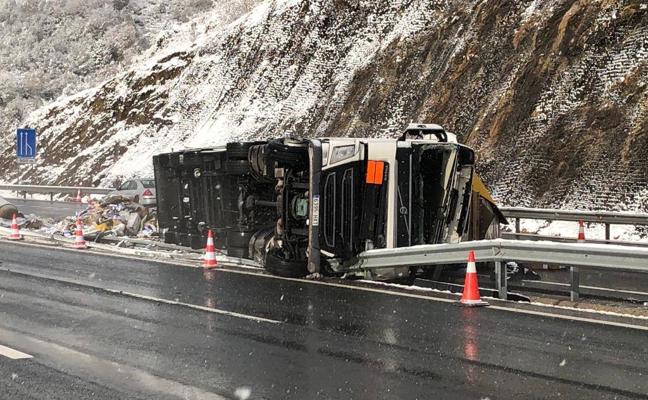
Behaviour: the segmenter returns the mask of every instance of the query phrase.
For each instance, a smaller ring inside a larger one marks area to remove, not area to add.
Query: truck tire
[[[226,170],[227,174],[234,175],[246,175],[250,173],[250,163],[246,160],[228,160],[226,164]]]
[[[250,163],[251,175],[260,182],[265,183],[271,183],[275,180],[273,168],[268,168],[266,154],[267,146],[263,145],[257,145],[250,148],[248,156],[248,160]]]
[[[274,275],[285,277],[298,278],[308,275],[307,262],[300,260],[286,260],[281,256],[281,252],[275,249],[266,253],[264,266],[266,270]]]
[[[248,154],[249,150],[252,146],[264,143],[265,142],[234,142],[226,144],[226,151],[228,160],[248,160]]]
[[[277,140],[273,140],[268,143],[269,152],[268,157],[272,160],[277,162],[281,165],[291,168],[306,168],[308,165],[308,145],[304,142],[293,142],[287,143],[284,138]]]
[[[228,247],[227,252],[227,256],[231,257],[244,258],[249,258],[249,253],[248,248],[236,247]]]
[[[255,232],[252,231],[228,230],[227,235],[227,244],[228,248],[232,247],[245,248],[249,248],[250,240]]]

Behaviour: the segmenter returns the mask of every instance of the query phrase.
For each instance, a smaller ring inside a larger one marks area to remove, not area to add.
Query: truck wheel
[[[252,147],[251,146],[248,156],[248,161],[250,162],[251,172],[252,176],[259,181],[266,183],[270,183],[274,182],[274,171],[272,168],[268,168],[266,156],[264,152],[266,150],[266,146],[262,145],[257,145]]]
[[[228,160],[226,164],[226,170],[228,174],[233,175],[246,175],[250,173],[250,163],[246,160]]]
[[[281,255],[281,251],[275,249],[266,253],[265,262],[264,266],[266,270],[274,275],[285,277],[299,278],[308,275],[307,262],[299,260],[285,260]]]
[[[249,248],[250,240],[255,232],[250,231],[228,230],[227,235],[227,244],[228,248]]]
[[[292,142],[288,143],[283,139],[270,141],[268,145],[269,152],[268,157],[273,160],[290,168],[306,168],[308,165],[308,145],[304,142]]]
[[[228,247],[227,252],[227,256],[231,257],[244,258],[249,258],[249,253],[248,248],[236,247]]]
[[[414,268],[410,268],[409,274],[406,276],[398,278],[391,280],[392,283],[400,284],[403,285],[412,286],[417,278],[416,269]]]
[[[231,142],[226,144],[226,151],[228,160],[248,160],[248,154],[250,147],[256,145],[265,143],[263,142],[235,142],[237,143]]]

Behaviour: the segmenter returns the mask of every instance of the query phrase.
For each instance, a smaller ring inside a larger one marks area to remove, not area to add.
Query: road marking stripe
[[[144,300],[172,305],[175,305],[189,308],[213,313],[251,320],[258,322],[263,322],[275,324],[280,324],[284,323],[281,321],[239,313],[213,308],[176,301],[163,299],[150,296],[116,290],[111,289],[97,288],[111,293]]]
[[[65,345],[31,336],[21,332],[14,332],[0,327],[0,337],[10,340],[12,344],[17,344],[32,349],[37,356],[40,364],[62,371],[71,376],[81,377],[87,382],[95,381],[100,382],[109,388],[116,388],[123,392],[148,393],[153,391],[152,398],[157,394],[162,398],[167,398],[213,400],[225,400],[226,398],[218,394],[209,392],[209,388],[204,389],[177,381],[170,377],[166,377],[129,365],[130,360],[125,356],[116,360],[102,358],[93,352],[85,353],[82,349],[76,350]],[[0,393],[5,393],[4,389]]]
[[[212,313],[251,320],[258,322],[263,322],[275,324],[283,324],[283,321],[276,320],[260,317],[219,309],[172,300],[164,299],[151,296],[138,294],[125,291],[106,288],[65,278],[54,278],[43,274],[29,273],[19,271],[11,270],[7,268],[0,268],[0,270],[9,273],[48,280],[98,290],[117,295],[122,295],[128,297],[171,305],[175,305]]]
[[[0,355],[1,355],[14,360],[23,359],[28,359],[33,358],[33,356],[19,351],[2,345],[0,345]]]
[[[358,290],[396,296],[407,297],[447,303],[458,303],[458,300],[445,298],[398,292],[388,290],[371,288],[335,283],[296,278],[290,278],[254,272],[220,268],[215,271],[262,277],[267,278],[335,287],[353,290]],[[560,314],[546,313],[538,311],[516,308],[491,305],[488,309],[495,309],[499,311],[504,311],[568,320],[576,320],[596,324],[614,326],[648,331],[648,327],[640,325],[627,324],[618,322],[594,319]],[[178,260],[171,261],[154,259],[145,259],[129,255],[88,251],[83,254],[91,253],[108,257],[118,257],[131,260],[141,261],[172,266],[181,266],[198,269],[203,267]],[[58,247],[39,244],[25,243],[14,243],[23,246],[31,246],[49,249],[53,249],[76,252],[75,250]],[[567,309],[569,311],[593,314],[597,310]],[[627,314],[618,314],[620,317],[632,319],[640,319],[638,317]],[[188,304],[188,306],[200,309],[199,306]],[[282,323],[281,321],[267,320],[276,323]],[[227,266],[227,262],[223,262],[221,266]],[[547,306],[540,304],[533,304],[536,306]],[[213,312],[214,309],[207,308]],[[234,266],[239,267],[235,263]],[[105,289],[97,287],[97,289]]]
[[[487,308],[492,309],[520,313],[560,319],[598,324],[634,329],[639,330],[648,331],[648,326],[634,325],[625,323],[603,320],[599,320],[583,317],[574,316],[537,311],[503,307],[492,305]]]

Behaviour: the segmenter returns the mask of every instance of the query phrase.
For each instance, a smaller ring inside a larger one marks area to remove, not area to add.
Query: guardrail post
[[[605,223],[605,240],[610,240],[610,225],[609,223]]]
[[[507,282],[506,277],[505,264],[500,261],[495,261],[496,287],[498,291],[498,297],[503,300],[507,300]]]
[[[50,202],[53,202],[53,193],[52,192],[48,193],[50,194]]]
[[[519,233],[520,231],[520,218],[516,218],[515,221],[515,233]]]
[[[571,284],[570,297],[571,301],[578,301],[579,299],[579,281],[580,277],[579,272],[579,268],[577,267],[571,266],[570,269],[570,276]]]

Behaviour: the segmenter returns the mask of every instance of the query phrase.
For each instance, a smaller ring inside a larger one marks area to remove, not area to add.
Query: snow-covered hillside
[[[33,181],[56,183],[111,184],[116,177],[151,174],[151,155],[185,147],[211,146],[229,141],[294,133],[309,136],[393,136],[411,120],[441,123],[479,151],[479,168],[502,203],[522,205],[648,210],[648,73],[648,7],[640,0],[577,1],[573,0],[522,1],[334,0],[278,0],[265,2],[225,28],[207,18],[185,24],[148,52],[149,59],[93,88],[39,110],[26,121],[39,129],[42,153]],[[14,179],[18,177],[9,146],[2,149],[0,165]]]
[[[205,18],[209,16],[226,24],[251,9],[259,0],[119,0],[0,0],[0,140],[7,141],[13,139],[13,131],[31,112],[63,95],[69,95],[94,86],[137,62],[143,50],[161,45],[171,36],[175,34],[175,27],[194,18]],[[164,30],[164,35],[158,36]]]

